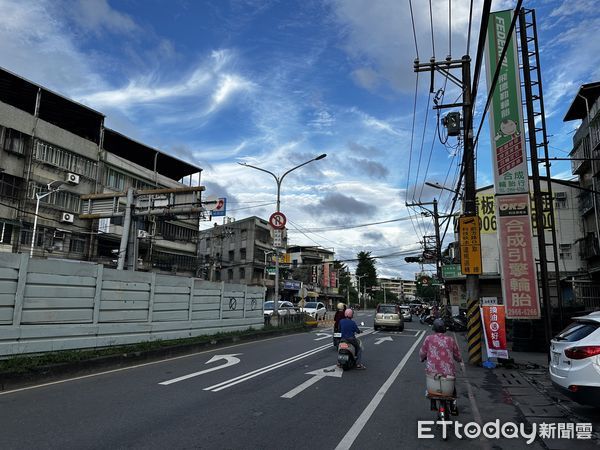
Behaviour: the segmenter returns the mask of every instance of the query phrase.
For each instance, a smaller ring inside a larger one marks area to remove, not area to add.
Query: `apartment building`
[[[273,245],[268,222],[256,216],[235,221],[230,219],[227,223],[202,230],[199,233],[198,258],[202,276],[211,281],[220,281],[250,285],[262,285],[272,294],[275,282],[267,274],[267,267],[272,265],[273,251]]]
[[[600,81],[582,85],[576,93],[570,106],[564,117],[563,121],[581,121],[573,137],[573,147],[569,155],[572,160],[572,173],[578,177],[578,210],[582,235],[577,243],[577,247],[573,249],[579,255],[583,261],[582,273],[573,279],[574,295],[577,300],[590,308],[600,308],[600,247],[599,243],[600,231],[599,204],[600,184],[598,177],[600,173]]]
[[[60,95],[0,68],[0,252],[29,252],[35,257],[98,261],[108,265],[115,265],[122,231],[123,218],[81,219],[83,194],[122,193],[131,187],[137,191],[147,189],[177,189],[199,183],[201,168],[133,140],[105,126],[103,114]],[[135,217],[136,244],[139,248],[139,260],[132,268],[190,274],[195,274],[197,267],[197,239],[199,214],[160,214]],[[115,195],[115,201],[123,205],[126,198]],[[198,194],[197,207],[201,206]]]

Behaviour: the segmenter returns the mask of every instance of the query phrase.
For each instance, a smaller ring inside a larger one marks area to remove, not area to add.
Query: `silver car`
[[[404,327],[404,323],[403,316],[398,305],[392,304],[380,304],[377,308],[374,320],[374,330],[377,330],[383,327],[395,328],[399,331],[403,331]]]
[[[400,306],[400,310],[402,314],[404,322],[412,322],[412,317],[411,310],[410,306],[406,305],[408,306]]]

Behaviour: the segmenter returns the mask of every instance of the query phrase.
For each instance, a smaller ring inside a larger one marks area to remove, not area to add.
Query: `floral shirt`
[[[426,359],[426,372],[430,374],[441,374],[447,376],[455,376],[455,366],[454,361],[460,362],[462,361],[456,341],[451,337],[442,333],[436,333],[426,337],[420,350],[420,357],[422,361]]]

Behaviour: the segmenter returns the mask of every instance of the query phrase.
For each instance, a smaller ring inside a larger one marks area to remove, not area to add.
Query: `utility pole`
[[[473,129],[471,79],[471,59],[469,55],[465,55],[459,60],[454,60],[449,57],[444,61],[438,62],[433,58],[427,63],[420,63],[417,58],[414,63],[414,72],[431,72],[431,89],[433,93],[433,84],[434,74],[437,70],[462,90],[462,102],[444,105],[436,105],[434,109],[462,107],[462,130],[464,150],[463,155],[464,188],[463,207],[463,216],[470,217],[477,217],[476,202],[476,178],[474,160]],[[482,334],[479,307],[479,274],[466,274],[466,291],[468,315],[468,330],[467,335],[469,350],[469,360],[471,364],[477,365],[481,364],[481,342]],[[450,72],[454,69],[461,69],[461,80]]]

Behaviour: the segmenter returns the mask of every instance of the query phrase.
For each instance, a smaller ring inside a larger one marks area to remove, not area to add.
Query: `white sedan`
[[[326,313],[326,308],[324,304],[320,302],[307,302],[302,310],[302,311],[311,316],[317,320],[321,319],[325,321]]]
[[[287,301],[278,301],[278,313],[280,316],[289,315],[297,314],[297,310],[291,302]],[[273,312],[274,302],[272,301],[268,301],[264,303],[264,316],[272,316]]]
[[[573,318],[573,322],[566,328],[552,339],[550,344],[551,358],[549,369],[550,377],[555,387],[578,403],[600,407],[600,310],[584,316]]]

